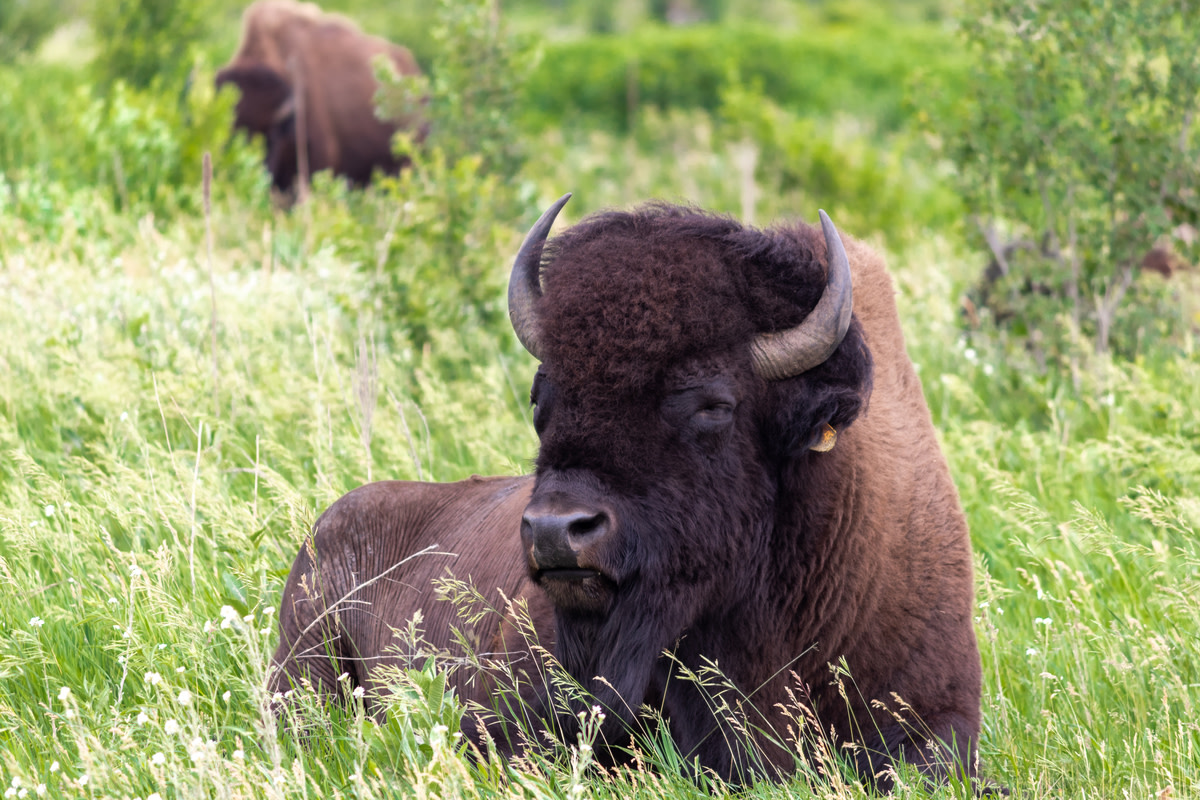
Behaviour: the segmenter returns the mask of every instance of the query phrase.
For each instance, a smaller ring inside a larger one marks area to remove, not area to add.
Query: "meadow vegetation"
[[[1101,352],[1064,302],[1025,316],[1023,328],[962,310],[987,261],[941,138],[960,121],[970,47],[954,32],[955,14],[937,4],[746,3],[780,30],[744,22],[725,28],[662,29],[647,10],[605,20],[590,3],[512,3],[512,35],[475,0],[449,0],[393,22],[392,35],[421,18],[440,28],[419,47],[447,118],[479,138],[471,149],[435,137],[415,152],[416,168],[359,194],[318,176],[309,202],[287,213],[273,208],[256,146],[227,137],[233,98],[211,92],[212,75],[236,40],[236,4],[195,0],[176,21],[189,32],[187,77],[155,74],[143,84],[111,78],[108,45],[70,22],[42,44],[0,15],[0,45],[26,36],[11,58],[0,48],[0,555],[0,777],[6,797],[186,798],[419,797],[862,797],[865,791],[834,764],[802,768],[791,783],[732,788],[692,777],[665,737],[643,742],[638,768],[604,772],[593,766],[586,736],[516,763],[475,763],[456,734],[464,709],[447,692],[437,659],[398,676],[386,721],[365,717],[361,696],[325,709],[300,696],[292,726],[276,723],[263,689],[282,582],[317,513],[343,493],[371,479],[450,479],[527,471],[537,446],[526,400],[535,365],[507,326],[503,292],[512,255],[538,210],[566,190],[576,192],[564,222],[599,208],[657,198],[688,201],[760,224],[829,211],[841,229],[887,251],[907,340],[970,521],[977,557],[977,626],[984,664],[982,773],[1022,797],[1185,797],[1200,793],[1200,362],[1200,289],[1194,271],[1132,278],[1133,307],[1112,326],[1113,346]],[[592,115],[567,106],[587,99],[538,73],[549,65],[583,87],[625,81],[629,52],[682,88],[667,99],[596,96]],[[483,121],[456,105],[479,71],[502,62],[490,92],[513,94]],[[742,48],[792,53],[786,89],[738,58]],[[884,81],[870,55],[900,52],[906,78]],[[215,163],[211,214],[205,217],[199,165],[206,150]],[[926,797],[928,787],[902,774],[897,796]],[[78,36],[75,60],[54,54],[57,36]],[[737,19],[737,2],[695,5]],[[706,48],[732,54],[691,70]],[[803,93],[820,84],[844,87],[824,98]],[[119,57],[158,52],[149,40]],[[360,4],[366,21],[385,4]],[[960,785],[936,794],[969,796]]]

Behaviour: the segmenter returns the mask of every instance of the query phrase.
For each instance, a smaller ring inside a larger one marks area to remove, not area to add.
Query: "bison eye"
[[[663,412],[666,419],[679,428],[689,428],[694,432],[702,434],[715,433],[729,426],[732,422],[737,403],[734,393],[726,387],[719,385],[706,385],[698,387],[689,387],[669,394],[663,403]]]
[[[695,412],[692,419],[700,426],[707,429],[712,429],[726,425],[732,420],[734,407],[732,402],[717,401],[706,405]]]

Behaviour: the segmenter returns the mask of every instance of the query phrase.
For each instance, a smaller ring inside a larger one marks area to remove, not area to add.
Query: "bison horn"
[[[827,249],[828,272],[826,287],[817,305],[801,324],[788,330],[757,335],[751,346],[754,371],[767,380],[780,380],[798,375],[822,363],[831,356],[843,339],[850,325],[853,305],[851,279],[847,256],[836,228],[823,209],[819,214]]]
[[[546,210],[530,230],[520,248],[513,265],[508,290],[509,317],[517,337],[528,352],[540,360],[540,326],[537,315],[536,305],[541,296],[540,274],[541,258],[547,236],[559,212],[570,198],[572,193],[567,193]]]

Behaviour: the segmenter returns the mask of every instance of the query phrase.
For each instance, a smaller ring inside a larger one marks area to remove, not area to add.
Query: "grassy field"
[[[432,668],[405,675],[386,725],[364,718],[361,702],[304,712],[308,737],[276,724],[262,689],[283,578],[317,514],[341,494],[371,479],[446,479],[527,471],[537,445],[526,404],[534,363],[487,308],[500,307],[508,265],[529,219],[493,220],[463,230],[485,299],[483,312],[459,313],[446,303],[421,307],[420,327],[388,312],[371,259],[399,247],[430,296],[453,298],[462,274],[425,269],[426,194],[406,202],[385,189],[354,196],[322,184],[308,205],[290,214],[270,210],[236,149],[219,158],[210,252],[197,181],[178,190],[192,199],[159,216],[108,194],[8,176],[0,216],[0,601],[0,773],[6,797],[170,798],[509,797],[862,797],[862,787],[837,775],[736,789],[682,778],[669,747],[647,755],[645,769],[600,773],[577,743],[525,762],[477,767],[453,735],[460,713]],[[867,209],[846,204],[838,224],[888,250],[906,335],[970,522],[977,557],[977,624],[985,672],[981,758],[985,776],[1021,797],[1168,798],[1200,795],[1200,379],[1194,282],[1152,287],[1172,299],[1180,321],[1129,360],[1097,357],[1080,341],[1060,364],[1000,330],[966,328],[959,299],[984,264],[953,227],[877,230]],[[546,130],[532,140],[520,190],[532,210],[569,189],[578,193],[564,221],[599,207],[665,196],[767,222],[784,217],[814,218],[822,199],[808,186],[771,183],[746,162],[765,153],[724,141],[700,111],[650,115],[631,134]],[[891,154],[891,185],[936,171]],[[897,796],[924,797],[927,789],[903,775]],[[966,797],[963,786],[937,791]]]

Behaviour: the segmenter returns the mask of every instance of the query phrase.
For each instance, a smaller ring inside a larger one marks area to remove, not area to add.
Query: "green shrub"
[[[380,112],[389,116],[424,94],[430,133],[419,145],[401,135],[395,147],[411,155],[413,166],[396,178],[380,181],[381,191],[397,203],[397,209],[383,229],[338,239],[365,242],[355,261],[375,279],[371,304],[389,319],[403,321],[417,345],[428,342],[434,330],[474,322],[499,329],[506,317],[503,290],[505,277],[495,257],[519,221],[531,208],[531,188],[517,180],[527,158],[513,121],[518,89],[532,62],[528,44],[505,31],[492,0],[441,0],[431,36],[437,47],[431,78],[414,80],[381,73]]]
[[[571,41],[546,43],[542,61],[526,83],[527,123],[535,127],[554,125],[579,116],[585,125],[627,130],[639,107],[720,109],[722,87],[730,70],[762,88],[763,94],[790,111],[816,117],[844,113],[870,120],[882,132],[898,130],[908,118],[907,83],[919,74],[936,73],[953,89],[962,58],[952,38],[940,28],[922,25],[895,27],[866,21],[852,25],[815,23],[788,33],[748,23],[682,28],[645,27],[628,36],[590,36]]]
[[[154,90],[137,90],[119,80],[102,96],[95,96],[76,70],[32,65],[0,70],[0,174],[12,189],[0,198],[0,209],[32,222],[49,233],[67,222],[45,205],[49,196],[61,195],[64,199],[78,191],[120,209],[140,215],[150,212],[160,216],[199,211],[199,181],[202,152],[211,150],[222,178],[221,190],[266,196],[261,186],[261,155],[240,137],[231,137],[234,98],[230,92],[216,95],[210,70],[197,69],[195,86],[181,98]]]
[[[5,0],[0,5],[0,63],[11,62],[21,54],[32,50],[62,21],[64,14],[73,3],[69,0]]]
[[[1005,0],[975,0],[964,15],[964,32],[976,58],[962,109],[938,116],[938,128],[959,171],[961,191],[994,260],[993,272],[1001,277],[990,293],[1008,302],[1005,310],[1023,330],[1038,331],[1053,339],[1062,329],[1091,339],[1097,351],[1106,351],[1115,338],[1125,349],[1136,343],[1136,329],[1168,315],[1150,293],[1127,305],[1135,313],[1118,318],[1145,252],[1172,237],[1174,247],[1189,247],[1187,231],[1200,222],[1200,203],[1195,188],[1200,180],[1200,141],[1193,123],[1200,106],[1200,10],[1193,6],[1137,0],[1107,5],[1084,0],[1037,4]],[[1010,264],[1005,239],[1029,242]],[[1114,337],[1117,324],[1127,327]]]
[[[107,87],[118,81],[143,89],[155,85],[162,91],[179,95],[185,91],[185,82],[192,67],[197,43],[205,34],[206,6],[199,0],[92,0],[89,19],[98,46],[92,66],[100,87]]]
[[[760,88],[732,80],[722,93],[722,136],[728,142],[748,141],[758,148],[757,177],[769,190],[784,194],[799,191],[815,206],[826,209],[844,227],[863,236],[879,232],[894,243],[931,228],[950,227],[961,214],[961,207],[948,186],[931,176],[916,153],[918,149],[911,137],[895,133],[884,143],[861,132],[845,117],[824,124],[787,110],[768,99]]]

